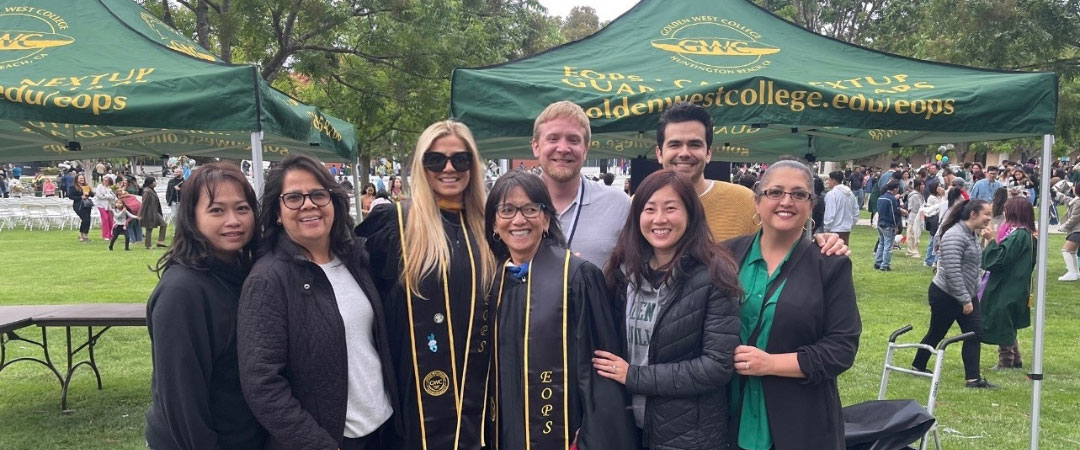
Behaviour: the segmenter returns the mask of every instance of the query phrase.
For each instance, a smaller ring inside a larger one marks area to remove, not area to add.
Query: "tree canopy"
[[[232,63],[256,63],[262,77],[278,88],[355,124],[362,155],[401,157],[411,151],[417,134],[428,124],[447,117],[449,106],[449,78],[454,67],[478,67],[521,58],[597,32],[602,26],[593,7],[575,6],[565,18],[550,15],[536,0],[138,0],[153,13]],[[1057,72],[1061,79],[1057,150],[1062,153],[1080,148],[1080,0],[754,0],[758,4],[807,29],[854,44],[916,58],[995,69]],[[1034,139],[957,146],[965,151],[1005,151],[1038,148]]]

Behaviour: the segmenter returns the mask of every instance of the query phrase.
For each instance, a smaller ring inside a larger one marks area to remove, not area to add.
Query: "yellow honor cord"
[[[421,436],[422,450],[427,450],[427,446],[426,427],[424,417],[420,377],[416,352],[415,326],[413,318],[412,297],[412,290],[407,276],[404,276],[406,299],[410,329],[409,333],[411,345],[411,351],[416,388]],[[396,204],[397,209],[399,236],[401,242],[403,267],[408,267],[407,261],[405,241],[403,216],[401,203]]]

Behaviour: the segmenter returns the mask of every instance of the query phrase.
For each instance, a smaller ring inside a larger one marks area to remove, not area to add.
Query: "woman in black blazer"
[[[828,450],[844,448],[843,425],[836,377],[852,366],[857,351],[861,325],[852,279],[850,260],[845,256],[823,256],[809,240],[804,238],[804,227],[811,213],[813,194],[812,174],[806,166],[796,161],[781,161],[770,166],[763,176],[756,193],[757,215],[761,220],[762,232],[726,241],[740,267],[739,281],[746,294],[742,303],[741,345],[735,351],[735,368],[739,376],[732,383],[732,413],[738,422],[731,441],[745,450]]]

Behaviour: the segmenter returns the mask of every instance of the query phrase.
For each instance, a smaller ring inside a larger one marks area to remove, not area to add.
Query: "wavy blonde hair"
[[[406,246],[404,250],[405,262],[402,273],[403,281],[407,282],[414,294],[419,295],[418,287],[421,279],[439,269],[440,261],[450,261],[448,241],[435,195],[424,173],[416,172],[427,170],[422,166],[423,155],[437,139],[447,136],[454,136],[462,140],[473,157],[469,182],[463,193],[465,221],[469,238],[480,253],[482,289],[486,293],[494,279],[496,262],[484,235],[485,190],[483,183],[483,163],[480,159],[475,141],[470,130],[462,123],[450,120],[433,123],[421,133],[411,159],[412,177],[412,198],[408,220],[405,225]]]

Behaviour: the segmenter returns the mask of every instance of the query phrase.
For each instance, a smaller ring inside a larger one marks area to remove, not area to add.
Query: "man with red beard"
[[[552,199],[560,223],[560,227],[567,240],[567,245],[572,251],[601,268],[605,266],[614,248],[616,240],[629,212],[630,200],[626,195],[582,176],[580,172],[586,158],[591,136],[590,121],[580,106],[568,101],[560,101],[547,106],[535,120],[531,148],[543,171],[542,178]]]

